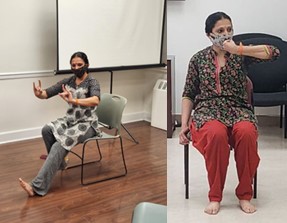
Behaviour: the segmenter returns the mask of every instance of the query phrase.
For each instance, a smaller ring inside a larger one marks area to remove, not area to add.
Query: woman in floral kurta
[[[42,134],[46,147],[48,155],[42,167],[36,177],[29,183],[26,182],[19,178],[21,187],[27,192],[29,196],[39,195],[43,196],[47,194],[53,178],[58,170],[66,169],[65,168],[67,164],[64,158],[74,146],[85,141],[85,139],[100,135],[101,134],[98,128],[98,119],[95,111],[100,100],[100,87],[98,82],[93,77],[89,76],[88,71],[89,62],[85,53],[81,52],[77,52],[72,55],[70,60],[71,68],[74,74],[72,77],[67,78],[44,90],[41,87],[41,83],[39,80],[39,86],[33,85],[34,92],[35,96],[41,99],[47,99],[57,95],[63,98],[68,104],[68,108],[65,116],[54,121],[44,126],[42,130]]]
[[[232,41],[233,29],[230,17],[221,11],[210,15],[207,19],[205,30],[208,38],[212,41],[213,45],[202,50],[194,55],[190,61],[183,94],[182,105],[182,129],[179,135],[180,144],[187,144],[189,141],[185,134],[190,130],[194,147],[200,151],[205,159],[210,189],[209,194],[209,198],[210,202],[204,211],[209,214],[217,214],[220,208],[220,204],[226,176],[230,151],[229,144],[234,148],[239,183],[235,191],[239,201],[241,209],[247,213],[252,213],[257,210],[250,202],[252,195],[252,180],[258,166],[260,160],[257,152],[257,136],[256,119],[252,107],[248,102],[246,67],[251,63],[257,63],[276,59],[280,53],[276,47],[264,45],[250,46],[237,45]],[[190,115],[192,110],[194,111],[191,121]]]

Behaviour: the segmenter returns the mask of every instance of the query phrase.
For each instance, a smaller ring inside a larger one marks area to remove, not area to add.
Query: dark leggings
[[[31,185],[35,193],[42,196],[46,195],[51,185],[52,180],[56,174],[58,170],[63,169],[65,162],[64,158],[68,155],[69,151],[62,147],[60,143],[56,141],[52,131],[51,126],[45,125],[42,129],[42,135],[46,148],[48,155],[43,165],[35,178],[32,180]],[[83,138],[83,141],[96,135],[96,133],[92,127],[90,128]]]

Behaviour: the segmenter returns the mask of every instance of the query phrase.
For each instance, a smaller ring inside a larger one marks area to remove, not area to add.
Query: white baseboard
[[[140,121],[144,121],[151,122],[151,113],[145,112],[137,112],[139,113],[124,114],[122,118],[122,122],[124,123],[128,123]]]
[[[30,139],[38,138],[41,137],[41,131],[42,127],[37,127],[35,128],[23,129],[12,131],[4,132],[0,133],[0,144],[8,143],[25,140]]]
[[[31,139],[37,138],[41,137],[41,132],[42,126],[40,127],[30,128],[26,129],[22,129],[13,131],[9,131],[0,133],[0,144],[2,144],[14,142]],[[123,115],[122,122],[124,123],[128,123],[140,121],[146,121],[150,122],[151,120],[151,114],[146,112],[138,112],[140,113],[125,114]]]

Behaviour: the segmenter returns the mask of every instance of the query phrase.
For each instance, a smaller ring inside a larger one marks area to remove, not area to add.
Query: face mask
[[[88,68],[86,65],[78,69],[72,69],[72,70],[76,77],[81,78],[82,78],[85,73],[87,72]]]
[[[223,42],[227,40],[231,40],[233,35],[231,34],[227,34],[229,35],[210,35],[211,43],[212,41],[213,45],[217,46],[222,49],[223,49]]]

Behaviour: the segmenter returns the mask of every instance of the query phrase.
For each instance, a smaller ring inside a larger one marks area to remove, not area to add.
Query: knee
[[[244,138],[257,140],[258,133],[256,128],[254,124],[250,122],[246,121],[243,121],[236,123],[233,129],[235,135],[240,138]]]
[[[227,155],[229,151],[228,146],[228,136],[227,127],[219,121],[213,120],[214,121],[209,121],[204,124],[200,129],[196,130],[192,129],[193,134],[192,135],[193,144],[205,157],[206,158],[212,154],[218,153],[220,151],[227,151]]]
[[[48,135],[51,134],[52,134],[52,130],[50,126],[46,125],[42,128],[42,131],[41,132],[43,137]]]
[[[214,142],[215,141],[227,141],[228,138],[227,129],[225,125],[217,121],[211,121],[213,122],[207,123],[206,128],[206,134],[208,138]]]

